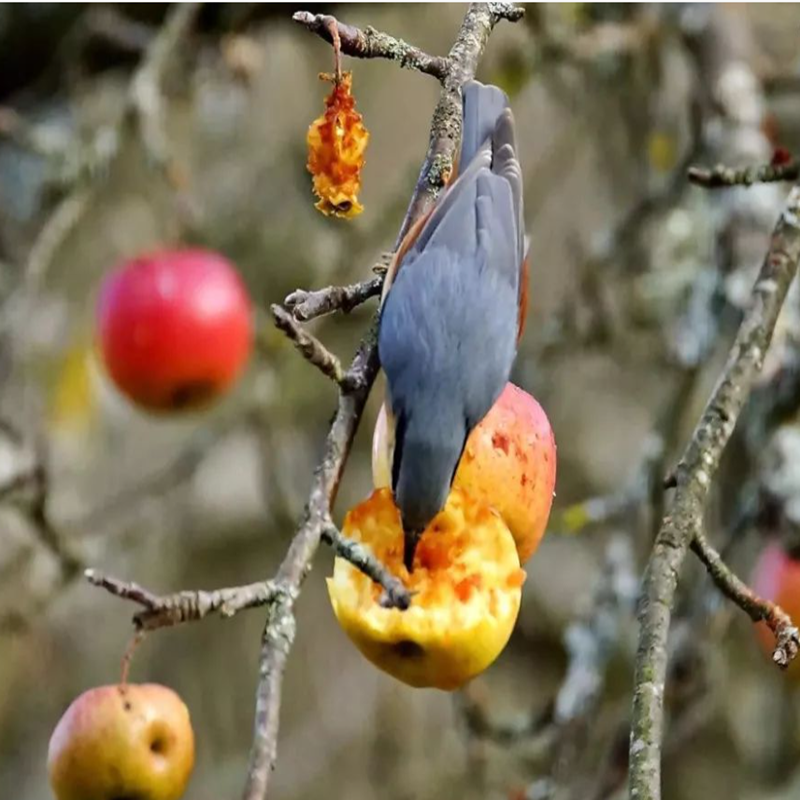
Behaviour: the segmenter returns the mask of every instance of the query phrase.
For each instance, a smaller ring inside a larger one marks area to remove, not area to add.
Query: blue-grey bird
[[[527,302],[527,239],[524,232],[522,175],[516,148],[514,120],[506,95],[498,88],[473,81],[463,87],[463,130],[457,178],[451,181],[429,215],[410,229],[389,268],[384,288],[378,341],[380,361],[387,380],[388,462],[391,466],[391,485],[405,531],[404,563],[411,571],[418,538],[445,503],[469,434],[490,410],[509,379],[524,321]]]

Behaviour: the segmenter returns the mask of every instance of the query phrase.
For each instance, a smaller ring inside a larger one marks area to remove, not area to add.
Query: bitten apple
[[[178,695],[169,688],[155,684],[126,684],[93,688],[82,694],[70,705],[53,732],[48,751],[48,770],[51,785],[57,800],[117,800],[122,797],[140,800],[177,800],[184,792],[194,766],[194,737],[188,710]]]
[[[364,655],[379,668],[411,686],[454,690],[487,668],[499,656],[511,635],[519,610],[524,579],[513,539],[501,516],[459,489],[452,491],[445,506],[422,535],[415,553],[414,570],[409,574],[403,563],[403,532],[399,514],[389,489],[379,489],[347,514],[342,533],[363,544],[408,588],[413,598],[407,610],[381,607],[382,588],[345,560],[337,558],[328,588],[334,611],[343,629]]]

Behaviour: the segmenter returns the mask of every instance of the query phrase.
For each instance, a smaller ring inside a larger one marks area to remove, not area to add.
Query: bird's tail
[[[507,95],[496,86],[483,84],[473,80],[462,86],[463,123],[461,149],[459,164],[460,171],[464,171],[493,134],[499,117],[509,105]]]

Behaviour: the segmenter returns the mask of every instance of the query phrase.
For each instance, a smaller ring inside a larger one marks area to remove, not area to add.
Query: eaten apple
[[[511,634],[519,612],[524,572],[520,567],[514,539],[499,514],[460,489],[452,491],[444,508],[421,535],[410,574],[403,564],[403,532],[400,517],[389,489],[379,489],[346,515],[342,533],[368,547],[372,554],[402,581],[413,597],[409,609],[386,608],[381,605],[382,589],[350,563],[337,557],[328,587],[335,615],[348,636],[371,662],[399,680],[415,687],[434,687],[447,690],[456,689],[486,669],[501,654]]]

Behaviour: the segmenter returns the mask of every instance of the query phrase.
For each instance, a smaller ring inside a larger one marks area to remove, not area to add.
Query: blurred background
[[[270,325],[267,309],[293,290],[359,281],[393,244],[422,162],[438,88],[435,80],[387,62],[345,60],[370,137],[361,198],[366,211],[351,223],[323,217],[313,208],[304,137],[328,90],[316,75],[332,68],[331,47],[290,21],[295,5],[209,5],[160,61],[164,139],[130,121],[135,76],[170,12],[168,5],[0,5],[0,782],[0,796],[28,800],[48,798],[45,762],[49,733],[70,701],[88,687],[117,681],[133,607],[87,585],[58,555],[56,542],[67,543],[85,562],[163,593],[252,582],[273,574],[294,532],[336,400],[335,389]],[[528,5],[524,22],[497,26],[477,75],[509,92],[518,122],[532,256],[530,314],[513,380],[540,399],[554,426],[559,455],[556,504],[547,538],[529,563],[520,621],[503,657],[462,694],[412,690],[379,673],[358,654],[335,623],[324,584],[333,558],[323,549],[299,599],[298,635],[285,680],[275,798],[598,798],[623,796],[638,581],[661,515],[661,480],[680,452],[722,367],[786,192],[782,184],[709,192],[687,183],[688,164],[760,164],[800,148],[800,12],[794,5]],[[260,311],[257,352],[237,390],[210,411],[176,418],[149,418],[131,407],[97,376],[92,360],[94,302],[101,277],[125,259],[158,245],[194,243],[221,251],[238,266]],[[800,699],[796,681],[772,668],[744,615],[723,603],[691,558],[683,576],[671,643],[664,774],[666,798],[786,799],[800,795]],[[740,573],[748,576],[769,537],[796,547],[800,489],[799,298],[791,293],[762,380],[727,453],[709,509],[708,534]],[[263,610],[154,633],[137,652],[132,680],[162,682],[179,691],[191,710],[197,736],[197,766],[187,797],[202,800],[238,795],[247,765]],[[466,9],[465,5],[342,5],[314,7],[361,27],[373,25],[435,54],[446,54]],[[361,426],[338,499],[336,519],[371,490],[369,442],[377,411],[376,391]],[[375,300],[349,315],[328,316],[309,327],[348,361],[375,308]]]

